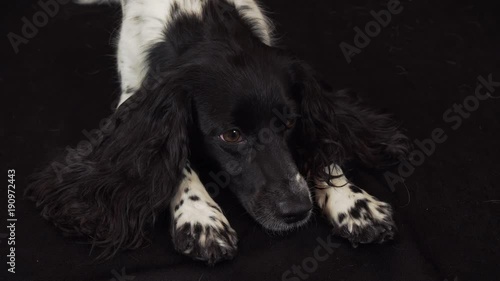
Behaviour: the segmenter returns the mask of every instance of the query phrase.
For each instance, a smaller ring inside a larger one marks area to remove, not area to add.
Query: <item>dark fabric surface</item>
[[[343,41],[353,46],[356,25],[362,29],[373,19],[369,12],[387,8],[383,1],[298,1],[275,0],[264,2],[277,25],[280,41],[310,63],[334,86],[353,88],[372,105],[394,113],[403,124],[411,140],[431,138],[433,129],[442,128],[447,137],[406,179],[405,184],[398,184],[391,190],[382,173],[354,168],[352,172],[355,183],[394,206],[399,234],[394,242],[382,245],[363,245],[354,249],[343,239],[333,238],[333,242],[341,244],[308,274],[307,280],[498,280],[500,255],[500,192],[498,186],[500,179],[500,87],[458,123],[443,118],[443,114],[454,105],[470,100],[479,82],[478,76],[500,81],[500,49],[498,11],[491,5],[443,1],[415,0],[402,2],[403,12],[393,16],[391,21],[349,64],[338,45]],[[16,169],[17,200],[16,205],[16,274],[8,273],[5,265],[7,252],[6,227],[1,227],[2,280],[161,280],[282,280],[282,274],[312,257],[315,248],[328,238],[331,228],[318,213],[306,227],[284,236],[269,234],[254,222],[225,190],[217,198],[239,236],[239,253],[234,260],[209,267],[174,252],[168,231],[168,219],[161,219],[152,235],[152,244],[144,249],[125,252],[104,263],[92,263],[89,246],[64,237],[52,226],[38,215],[33,204],[20,199],[29,174],[57,153],[86,139],[86,132],[99,127],[99,121],[111,113],[110,105],[119,94],[113,44],[120,18],[120,7],[100,6],[84,7],[65,3],[26,44],[21,44],[16,55],[5,36],[9,31],[21,35],[22,17],[32,18],[41,9],[36,1],[7,1],[2,8],[4,14],[2,27],[3,45],[0,77],[6,129],[2,151],[3,174],[8,169]],[[1,222],[6,225],[6,181],[1,196]]]

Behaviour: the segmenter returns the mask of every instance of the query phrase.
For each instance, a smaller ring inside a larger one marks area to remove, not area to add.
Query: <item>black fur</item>
[[[299,140],[301,145],[303,168],[304,173],[311,173],[316,178],[329,182],[331,171],[325,172],[324,167],[330,167],[331,162],[341,166],[351,161],[357,161],[371,168],[383,168],[396,164],[400,158],[405,156],[408,151],[408,144],[407,137],[399,131],[396,123],[386,114],[377,113],[363,105],[352,92],[345,90],[334,91],[326,84],[317,78],[311,68],[303,63],[297,63],[292,68],[292,77],[294,77],[294,94],[301,102],[301,116]]]
[[[112,128],[94,148],[88,156],[84,156],[61,171],[55,171],[51,165],[35,175],[32,183],[26,191],[26,195],[37,203],[43,217],[50,220],[69,235],[83,235],[91,238],[94,245],[105,247],[101,257],[111,257],[119,248],[137,248],[145,242],[147,227],[153,224],[159,212],[166,208],[172,195],[182,178],[182,170],[186,163],[188,155],[188,127],[191,120],[188,97],[181,89],[173,74],[161,83],[153,86],[150,91],[144,92],[140,91],[117,110],[110,120]]]

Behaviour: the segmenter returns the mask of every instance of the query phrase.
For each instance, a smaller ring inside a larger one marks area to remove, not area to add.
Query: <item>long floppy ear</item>
[[[408,149],[407,138],[398,130],[398,126],[389,115],[378,113],[366,107],[353,95],[346,90],[334,91],[325,83],[317,79],[310,68],[305,64],[298,62],[292,67],[293,94],[300,102],[301,117],[299,124],[299,136],[302,147],[302,161],[305,165],[307,172],[318,178],[328,181],[330,173],[325,173],[325,167],[330,167],[331,163],[341,164],[354,160],[359,161],[366,166],[373,168],[383,168],[397,163],[399,159],[407,154]]]
[[[102,131],[101,140],[93,144],[91,152],[72,156],[73,160],[64,169],[56,171],[52,165],[34,176],[34,180],[25,193],[41,210],[43,217],[51,221],[68,235],[78,235],[91,238],[93,245],[105,247],[97,259],[111,257],[121,248],[137,248],[147,241],[146,234],[148,226],[153,224],[158,213],[167,207],[172,196],[182,178],[182,171],[188,159],[188,128],[191,119],[189,95],[180,88],[179,84],[169,79],[151,89],[144,87],[118,108],[114,115],[110,118],[106,129]]]

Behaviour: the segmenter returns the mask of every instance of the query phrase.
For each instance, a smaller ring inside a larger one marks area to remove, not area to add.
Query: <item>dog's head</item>
[[[292,71],[293,63],[292,59],[284,53],[263,45],[236,51],[218,51],[216,56],[213,49],[209,58],[200,68],[191,91],[194,114],[194,125],[197,131],[196,144],[202,147],[203,152],[218,164],[211,173],[221,179],[218,183],[232,190],[249,213],[266,228],[274,230],[285,230],[304,223],[309,218],[313,204],[307,184],[297,165],[297,124],[301,118],[301,101],[298,95]]]
[[[286,51],[268,46],[257,40],[248,40],[246,44],[209,42],[187,50],[176,61],[176,65],[171,65],[161,72],[161,67],[169,63],[161,62],[162,54],[169,53],[162,44],[152,51],[152,66],[156,62],[160,71],[151,73],[149,82],[156,85],[142,93],[145,100],[141,105],[140,111],[157,112],[148,122],[160,122],[155,126],[166,127],[148,134],[160,134],[166,130],[170,130],[169,140],[163,142],[169,152],[186,151],[169,166],[182,166],[188,159],[194,161],[193,166],[197,166],[196,160],[210,158],[216,165],[209,168],[211,174],[222,180],[217,182],[220,189],[228,187],[239,199],[247,211],[265,228],[278,231],[290,229],[305,223],[310,216],[313,204],[305,175],[327,177],[323,169],[333,162],[339,162],[342,155],[339,140],[340,133],[334,117],[334,97],[319,84],[308,67]],[[172,120],[177,120],[183,115],[182,123],[175,123],[178,132],[172,131]]]

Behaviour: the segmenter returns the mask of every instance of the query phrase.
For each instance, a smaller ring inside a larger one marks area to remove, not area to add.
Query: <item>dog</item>
[[[304,62],[275,42],[273,25],[255,0],[121,0],[123,18],[118,40],[117,62],[121,83],[121,95],[116,110],[106,126],[106,132],[92,150],[67,167],[61,175],[49,167],[36,174],[26,193],[39,207],[44,218],[50,220],[66,234],[86,237],[103,249],[100,257],[110,258],[121,249],[135,249],[147,242],[147,233],[163,211],[170,210],[172,242],[178,252],[210,264],[233,258],[237,251],[238,237],[220,207],[212,198],[198,176],[198,166],[207,159],[214,163],[213,170],[229,174],[229,187],[245,209],[263,228],[278,232],[289,231],[308,223],[315,202],[333,226],[333,231],[356,245],[360,243],[379,243],[392,239],[396,231],[391,206],[370,195],[347,179],[341,168],[351,162],[371,168],[381,168],[393,164],[407,153],[407,140],[390,116],[369,109],[347,90],[335,90],[326,83]],[[117,2],[113,1],[79,0],[83,4]]]

